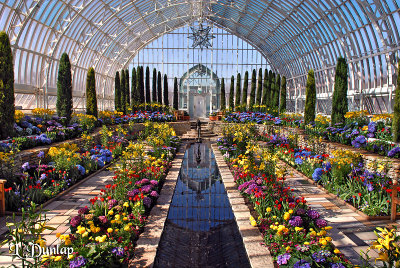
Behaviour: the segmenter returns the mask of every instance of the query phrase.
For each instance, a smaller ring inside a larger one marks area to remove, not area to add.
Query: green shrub
[[[69,123],[71,118],[72,112],[72,83],[71,66],[69,58],[67,54],[63,53],[60,60],[58,73],[57,86],[57,97],[56,108],[58,116],[66,118],[66,123]]]
[[[126,91],[125,89],[126,85],[125,72],[123,68],[121,71],[121,82],[120,84],[121,92],[120,96],[121,100],[120,99],[121,106],[121,110],[125,115],[126,113]]]
[[[15,121],[14,117],[15,113],[14,81],[14,77],[13,60],[10,42],[7,34],[3,30],[0,34],[0,100],[0,138],[3,139],[13,136],[14,125]]]
[[[257,90],[256,101],[256,105],[260,106],[262,102],[262,97],[263,83],[262,72],[262,68],[259,69],[258,77]],[[259,109],[258,109],[259,111],[261,110]]]
[[[125,83],[126,81],[125,88],[125,92],[126,98],[125,96],[126,102],[126,106],[129,107],[130,105],[130,88],[129,81],[130,83],[129,71],[127,68],[125,71]]]
[[[243,108],[241,109],[246,110],[247,110],[247,106],[248,86],[248,77],[249,75],[247,70],[244,77],[243,88],[242,95],[241,104]]]
[[[280,89],[280,84],[281,80],[280,78],[280,74],[277,74],[276,79],[276,81],[274,87],[274,95],[273,100],[274,110],[278,110],[279,109],[279,105]]]
[[[253,106],[255,105],[256,91],[256,71],[257,70],[253,69],[251,83],[250,101],[249,104],[249,110],[253,110]]]
[[[230,90],[229,97],[229,109],[230,111],[234,111],[234,75],[232,75],[231,78]]]
[[[146,94],[145,99],[146,103],[150,104],[151,103],[150,94],[151,91],[150,86],[150,75],[149,66],[147,66],[146,69],[145,86]]]
[[[120,80],[120,76],[118,71],[116,72],[115,81],[115,85],[114,100],[115,110],[119,112],[121,112],[121,95]]]
[[[173,104],[173,108],[176,110],[178,110],[179,106],[178,103],[179,105],[178,92],[178,86],[177,77],[175,77],[174,80],[174,90],[173,101],[174,99]]]
[[[161,73],[159,70],[157,78],[157,102],[161,104],[162,104],[162,80]]]
[[[145,103],[144,80],[144,70],[143,66],[140,66],[138,80],[138,87],[140,99],[140,104],[144,104]]]
[[[286,93],[287,95],[286,88],[286,77],[284,76],[283,75],[281,83],[280,98],[279,112],[282,113],[284,113],[286,110]]]
[[[315,120],[315,116],[316,96],[316,89],[314,71],[311,69],[308,73],[307,81],[306,86],[306,96],[305,109],[304,116],[305,124],[311,123]]]
[[[398,72],[396,90],[395,88],[394,106],[392,127],[393,139],[394,142],[400,142],[400,61],[398,64]]]
[[[236,88],[235,104],[235,108],[236,110],[238,106],[239,107],[241,103],[240,103],[241,87],[241,76],[239,72],[237,75]]]
[[[345,115],[348,111],[348,102],[347,98],[348,82],[348,69],[346,59],[342,57],[340,57],[337,64],[335,76],[335,81],[334,90],[332,98],[331,124],[334,125],[337,123],[341,123],[345,121]]]
[[[163,103],[165,106],[169,106],[168,88],[168,83],[167,76],[168,75],[164,74],[164,86],[163,90],[164,88],[163,96],[164,100]]]
[[[157,102],[157,73],[156,68],[153,69],[152,84],[152,102]]]
[[[97,100],[96,91],[95,72],[94,68],[90,67],[88,71],[86,85],[86,114],[95,116],[97,119],[98,115]]]
[[[221,85],[221,97],[220,110],[222,111],[226,109],[226,102],[225,89],[225,85],[224,78],[222,78]]]
[[[269,82],[269,78],[267,69],[266,68],[264,72],[263,89],[263,94],[261,106],[265,106],[264,110],[265,112],[268,105],[268,99],[269,93],[268,88]]]
[[[269,92],[270,92],[269,96],[269,100],[271,100],[267,103],[269,103],[269,110],[274,110],[275,108],[274,97],[275,91],[276,79],[276,75],[270,71],[269,88]]]
[[[137,78],[136,69],[134,66],[132,70],[131,87],[131,94],[132,104],[134,104],[138,98],[137,93]]]

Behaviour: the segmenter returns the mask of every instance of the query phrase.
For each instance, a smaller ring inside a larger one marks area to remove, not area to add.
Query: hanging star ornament
[[[203,50],[203,48],[208,48],[212,47],[210,40],[216,37],[211,34],[210,33],[211,28],[212,27],[208,26],[204,28],[202,23],[198,25],[200,26],[196,29],[195,27],[190,27],[192,31],[192,35],[188,36],[188,38],[193,40],[192,48],[199,47]]]

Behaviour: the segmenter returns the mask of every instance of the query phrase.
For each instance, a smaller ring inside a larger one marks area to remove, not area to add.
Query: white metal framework
[[[311,68],[315,69],[317,83],[319,111],[330,112],[330,96],[333,88],[335,64],[339,56],[345,56],[349,63],[349,80],[351,109],[367,108],[372,112],[390,111],[397,58],[400,45],[399,0],[147,0],[126,1],[118,0],[0,0],[0,27],[9,34],[13,48],[15,62],[16,104],[28,108],[36,106],[53,108],[55,103],[55,92],[58,62],[63,51],[69,54],[73,67],[74,107],[83,107],[86,72],[90,65],[94,67],[97,75],[96,79],[100,108],[111,108],[113,97],[113,78],[117,70],[128,67],[137,53],[149,43],[164,34],[201,18],[245,40],[259,50],[275,71],[287,77],[289,91],[288,102],[293,107],[302,110],[304,95],[304,88],[307,71]]]

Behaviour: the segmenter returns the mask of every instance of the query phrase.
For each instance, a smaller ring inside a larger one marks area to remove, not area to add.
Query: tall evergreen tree
[[[280,113],[284,113],[286,110],[286,93],[287,95],[286,86],[286,77],[284,76],[283,75],[281,83],[280,98],[280,102],[279,109]]]
[[[141,74],[140,79],[140,98],[141,104],[144,104],[145,102],[145,94],[144,77],[144,68],[142,65],[140,69]]]
[[[157,80],[157,99],[158,103],[162,104],[162,78],[160,70],[158,73]]]
[[[66,118],[66,122],[69,123],[72,113],[72,81],[71,66],[69,58],[67,54],[63,53],[60,60],[59,67],[57,83],[57,100],[56,107],[58,116]]]
[[[132,70],[131,88],[131,101],[132,105],[136,105],[138,98],[137,93],[137,76],[136,69],[134,66]]]
[[[345,58],[339,56],[336,69],[335,78],[334,90],[332,98],[331,124],[334,125],[337,123],[343,123],[345,120],[345,115],[348,111],[348,102],[347,98],[348,84],[348,68],[347,63]]]
[[[130,107],[130,84],[129,69],[126,69],[125,72],[125,83],[126,81],[125,88],[125,92],[126,98],[125,96],[126,102],[126,106]]]
[[[306,94],[305,109],[304,116],[305,124],[308,124],[314,121],[315,119],[316,96],[316,91],[315,78],[313,69],[311,69],[308,73],[308,75],[306,85]]]
[[[88,71],[86,83],[86,114],[95,116],[97,119],[98,115],[97,100],[96,91],[95,72],[93,67],[90,67]]]
[[[273,102],[274,104],[274,109],[278,111],[279,109],[279,105],[280,89],[280,82],[281,84],[280,74],[277,74],[275,83],[274,94]]]
[[[232,75],[231,80],[229,96],[229,109],[230,111],[234,111],[234,75]]]
[[[178,103],[179,105],[178,86],[177,77],[175,77],[174,80],[174,87],[173,104],[173,108],[176,110],[178,110],[179,106]]]
[[[149,104],[151,103],[151,99],[150,94],[151,96],[150,81],[150,75],[149,66],[147,66],[146,69],[146,81],[145,79],[146,83],[145,81],[146,93],[146,103]]]
[[[250,99],[249,106],[249,110],[254,110],[254,108],[256,97],[256,71],[254,68],[252,72],[251,86]]]
[[[221,85],[221,99],[220,110],[223,111],[226,109],[226,100],[225,89],[225,85],[224,78],[222,78]]]
[[[120,85],[121,89],[121,97],[120,95],[121,100],[120,100],[122,112],[125,114],[126,114],[126,91],[125,89],[126,85],[125,72],[123,68],[121,71],[121,81]]]
[[[268,104],[268,108],[273,111],[274,107],[273,99],[275,87],[275,73],[273,73],[270,69],[269,76],[269,81],[268,88],[269,94],[268,98],[269,98]]]
[[[152,102],[157,102],[157,73],[156,68],[153,69],[152,84]]]
[[[268,88],[269,80],[268,71],[269,70],[265,69],[264,76],[263,87],[263,91],[262,104],[260,105],[265,106],[264,110],[265,112],[268,106],[268,101],[269,93]]]
[[[243,89],[242,93],[241,104],[243,107],[244,111],[248,110],[247,109],[247,103],[248,97],[247,99],[248,93],[248,71],[245,72],[245,73],[243,85]]]
[[[260,106],[262,102],[262,93],[263,85],[262,70],[261,68],[259,69],[258,78],[257,88],[256,101],[256,105]],[[259,111],[261,110],[259,109],[258,109]]]
[[[115,109],[117,112],[121,112],[121,97],[120,76],[118,70],[116,73],[115,79],[115,83],[114,100]]]
[[[393,115],[392,128],[393,138],[393,142],[400,142],[400,62],[399,60],[398,67],[397,84],[396,86],[394,100],[394,108]]]
[[[9,37],[3,30],[0,34],[0,127],[0,139],[5,139],[12,136],[13,134],[15,119],[14,120],[15,110],[14,81],[14,76],[13,59]]]
[[[168,75],[164,74],[164,85],[163,90],[164,88],[163,96],[164,100],[163,103],[165,106],[169,106],[169,101],[168,90],[169,92],[168,87],[168,83],[167,76]]]
[[[240,104],[241,88],[241,76],[239,72],[237,75],[236,88],[235,105],[235,110],[237,110],[241,103]]]

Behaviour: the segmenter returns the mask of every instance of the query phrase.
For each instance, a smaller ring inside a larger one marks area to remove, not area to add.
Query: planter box
[[[218,120],[218,116],[209,116],[209,119],[212,121],[217,121]]]

